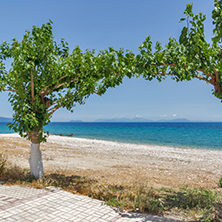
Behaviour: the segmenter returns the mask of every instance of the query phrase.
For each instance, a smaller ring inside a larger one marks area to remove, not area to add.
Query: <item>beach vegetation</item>
[[[0,153],[0,181],[8,181],[6,182],[14,181],[26,178],[27,176],[27,174],[24,174],[25,170],[20,168],[15,165],[11,164],[8,160],[7,155],[3,153]],[[30,170],[29,171],[30,173]]]
[[[7,160],[6,156],[2,153],[0,153],[0,174],[2,174],[5,169],[5,165]]]
[[[40,27],[34,26],[31,31],[26,31],[21,42],[14,38],[10,44],[4,41],[0,45],[0,89],[4,91],[9,91],[9,100],[14,111],[12,123],[9,123],[9,128],[19,133],[21,137],[27,138],[32,141],[31,150],[31,155],[29,161],[30,162],[31,174],[37,178],[42,177],[44,173],[40,148],[40,143],[46,141],[48,132],[44,131],[44,127],[49,123],[54,112],[61,108],[65,108],[73,112],[73,107],[78,104],[83,105],[88,97],[93,94],[103,95],[108,88],[121,84],[124,76],[131,77],[134,70],[131,64],[135,59],[134,54],[130,51],[125,52],[123,49],[115,50],[111,47],[106,50],[97,51],[88,49],[83,51],[76,45],[71,52],[68,43],[63,38],[59,43],[55,42],[52,30],[52,21],[50,21]],[[6,68],[6,62],[11,62],[10,68]]]
[[[219,185],[222,189],[222,178],[221,177],[219,181]]]

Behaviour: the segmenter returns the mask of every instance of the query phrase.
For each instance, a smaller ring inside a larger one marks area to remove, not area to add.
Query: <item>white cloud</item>
[[[173,117],[176,117],[178,115],[174,114],[173,113]]]

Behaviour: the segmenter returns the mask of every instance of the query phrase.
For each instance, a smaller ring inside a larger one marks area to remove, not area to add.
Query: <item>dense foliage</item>
[[[154,51],[150,36],[148,36],[140,47],[139,46],[140,53],[137,57],[137,72],[147,80],[151,80],[156,78],[160,81],[164,79],[168,76],[170,76],[177,81],[190,80],[194,78],[205,81],[214,87],[213,93],[217,98],[222,99],[222,57],[222,49],[221,45],[222,39],[222,1],[214,0],[215,9],[212,12],[212,17],[215,28],[213,29],[214,37],[212,38],[212,42],[208,43],[205,38],[204,29],[204,23],[206,16],[201,13],[194,14],[192,8],[192,4],[188,4],[184,12],[186,18],[182,18],[180,22],[186,21],[186,25],[182,30],[178,41],[173,38],[169,38],[168,44],[164,47],[162,47],[160,42],[157,42]]]
[[[92,50],[81,51],[77,45],[70,54],[68,44],[63,38],[58,45],[53,39],[51,21],[39,27],[33,26],[32,32],[26,31],[22,41],[20,42],[13,38],[11,45],[5,42],[0,45],[0,65],[1,81],[4,86],[4,90],[10,91],[9,98],[14,111],[13,120],[10,126],[14,131],[19,132],[21,136],[28,136],[31,140],[38,135],[38,143],[45,139],[42,133],[45,125],[49,123],[51,117],[54,112],[61,107],[71,110],[77,104],[84,104],[87,97],[94,93],[101,95],[110,87],[114,87],[122,82],[124,75],[131,77],[132,73],[131,65],[135,59],[134,54],[129,51],[126,53],[121,49],[117,51],[111,47],[107,50],[96,52]],[[3,62],[8,59],[12,59],[11,67],[7,72]]]

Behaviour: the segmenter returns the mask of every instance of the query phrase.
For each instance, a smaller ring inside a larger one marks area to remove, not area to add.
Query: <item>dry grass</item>
[[[107,204],[117,208],[121,211],[126,209],[131,211],[165,216],[170,215],[177,219],[191,219],[197,221],[201,220],[204,221],[214,221],[215,215],[216,217],[215,205],[221,198],[221,193],[219,192],[201,189],[190,189],[187,187],[182,187],[179,189],[172,189],[168,188],[156,189],[149,187],[144,184],[136,182],[121,185],[121,181],[116,181],[116,183],[108,183],[104,178],[96,179],[90,179],[86,176],[82,176],[65,171],[50,173],[46,173],[43,180],[36,180],[30,176],[30,172],[28,169],[24,169],[14,166],[7,162],[7,158],[5,154],[0,154],[0,180],[4,180],[8,184],[18,184],[24,186],[29,186],[37,188],[43,188],[49,186],[61,187],[64,190],[77,194],[85,195],[97,199],[105,201]]]

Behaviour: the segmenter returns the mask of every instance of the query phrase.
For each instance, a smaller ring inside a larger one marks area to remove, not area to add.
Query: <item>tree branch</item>
[[[60,105],[49,110],[50,111],[52,111],[48,113],[50,117],[56,110],[57,110],[61,107],[62,107],[61,103]]]
[[[208,72],[206,72],[206,71],[201,69],[197,69],[197,71],[200,71],[212,78],[214,78],[214,76]],[[167,64],[168,67],[169,66],[174,66],[174,67],[178,65],[175,63],[173,63],[169,64],[171,63]],[[162,66],[167,65],[165,64],[160,64],[160,66]],[[186,68],[186,65],[183,67]],[[153,65],[155,65],[154,63]]]
[[[4,87],[3,91],[9,91],[14,92],[18,92],[18,90],[5,88]]]
[[[205,71],[201,69],[197,69],[197,70],[202,72],[212,78],[214,78],[214,76],[208,72]]]
[[[215,77],[212,79],[214,83],[215,92],[217,92],[217,93],[222,91],[221,87],[219,83],[219,77],[218,73],[215,68],[213,68],[214,74],[215,72]]]
[[[70,83],[77,81],[79,79],[74,79],[76,80],[71,80],[68,82],[61,83],[57,85],[56,85],[51,89],[53,90],[46,90],[42,95],[42,97],[44,97],[49,93],[52,91],[53,91],[57,88],[62,87],[60,86],[64,86]]]
[[[35,102],[34,101],[34,86],[33,75],[32,68],[31,71],[30,75],[31,79],[31,96],[32,100],[31,103]]]
[[[195,78],[206,81],[207,82],[211,84],[212,85],[213,85],[215,84],[210,81],[211,80],[206,80],[208,79],[201,77],[203,76],[196,76]]]
[[[53,83],[49,85],[44,87],[39,93],[38,96],[39,96],[44,93],[45,90],[51,85],[53,85]],[[63,80],[62,79],[67,77],[69,75],[67,75],[60,77],[57,81]]]
[[[55,102],[51,104],[48,108],[55,105],[56,104],[62,101],[62,99],[60,100]],[[50,109],[46,111],[49,111],[53,109],[53,108]]]
[[[197,69],[197,71],[200,71],[212,78],[213,78],[213,75],[208,72],[206,72],[206,71],[201,69]],[[170,64],[170,66],[176,66],[176,64]],[[186,68],[186,65],[183,67]]]
[[[218,73],[214,67],[213,70],[215,74],[216,78],[216,82],[220,81],[219,80],[219,76]]]
[[[215,74],[215,76],[206,71],[201,69],[197,69],[197,71],[201,71],[202,72],[208,76],[211,77],[211,81],[201,76],[195,76],[195,78],[197,78],[201,80],[203,80],[209,83],[214,86],[215,92],[221,92],[222,90],[219,84],[219,77],[218,73],[215,68],[213,70]],[[171,64],[172,66],[176,66],[176,64]]]
[[[70,83],[77,81],[79,79],[72,79],[68,82],[64,82],[56,85],[51,89],[53,90],[49,90],[43,91],[43,90],[48,88],[50,86],[46,86],[38,95],[39,96],[40,94],[43,99],[48,93],[52,92],[57,88],[62,87],[60,86],[64,86]],[[67,77],[67,75],[62,77],[58,80],[58,81],[66,77]],[[52,83],[51,85],[53,85]]]
[[[52,115],[55,111],[61,107],[62,107],[62,104],[58,105],[60,104],[57,104],[64,100],[69,98],[66,97],[64,98],[63,98],[53,103],[51,106],[55,105],[57,105],[46,111],[50,114],[48,115]],[[48,109],[50,107],[49,105]]]
[[[215,73],[215,76],[204,70],[200,69],[195,69],[198,71],[202,72],[208,76],[211,77],[211,81],[206,78],[205,78],[201,76],[196,76],[193,78],[199,78],[197,79],[203,80],[209,83],[214,86],[216,92],[217,91],[221,91],[218,81],[219,78],[218,73],[215,69],[213,69]],[[167,64],[167,66],[174,66],[174,67],[178,65],[174,63],[170,64]],[[166,73],[157,73],[155,74],[166,75],[170,75],[172,74]],[[166,64],[160,64],[160,66],[164,66]],[[187,65],[183,66],[186,67],[186,66]],[[154,63],[153,65],[155,65]]]
[[[48,108],[57,104],[66,99],[67,99],[69,98],[65,97],[63,98],[62,98],[59,100],[51,104]],[[55,107],[52,108],[46,111],[48,112],[52,110],[54,110]],[[61,106],[60,105],[60,107],[61,107]]]

